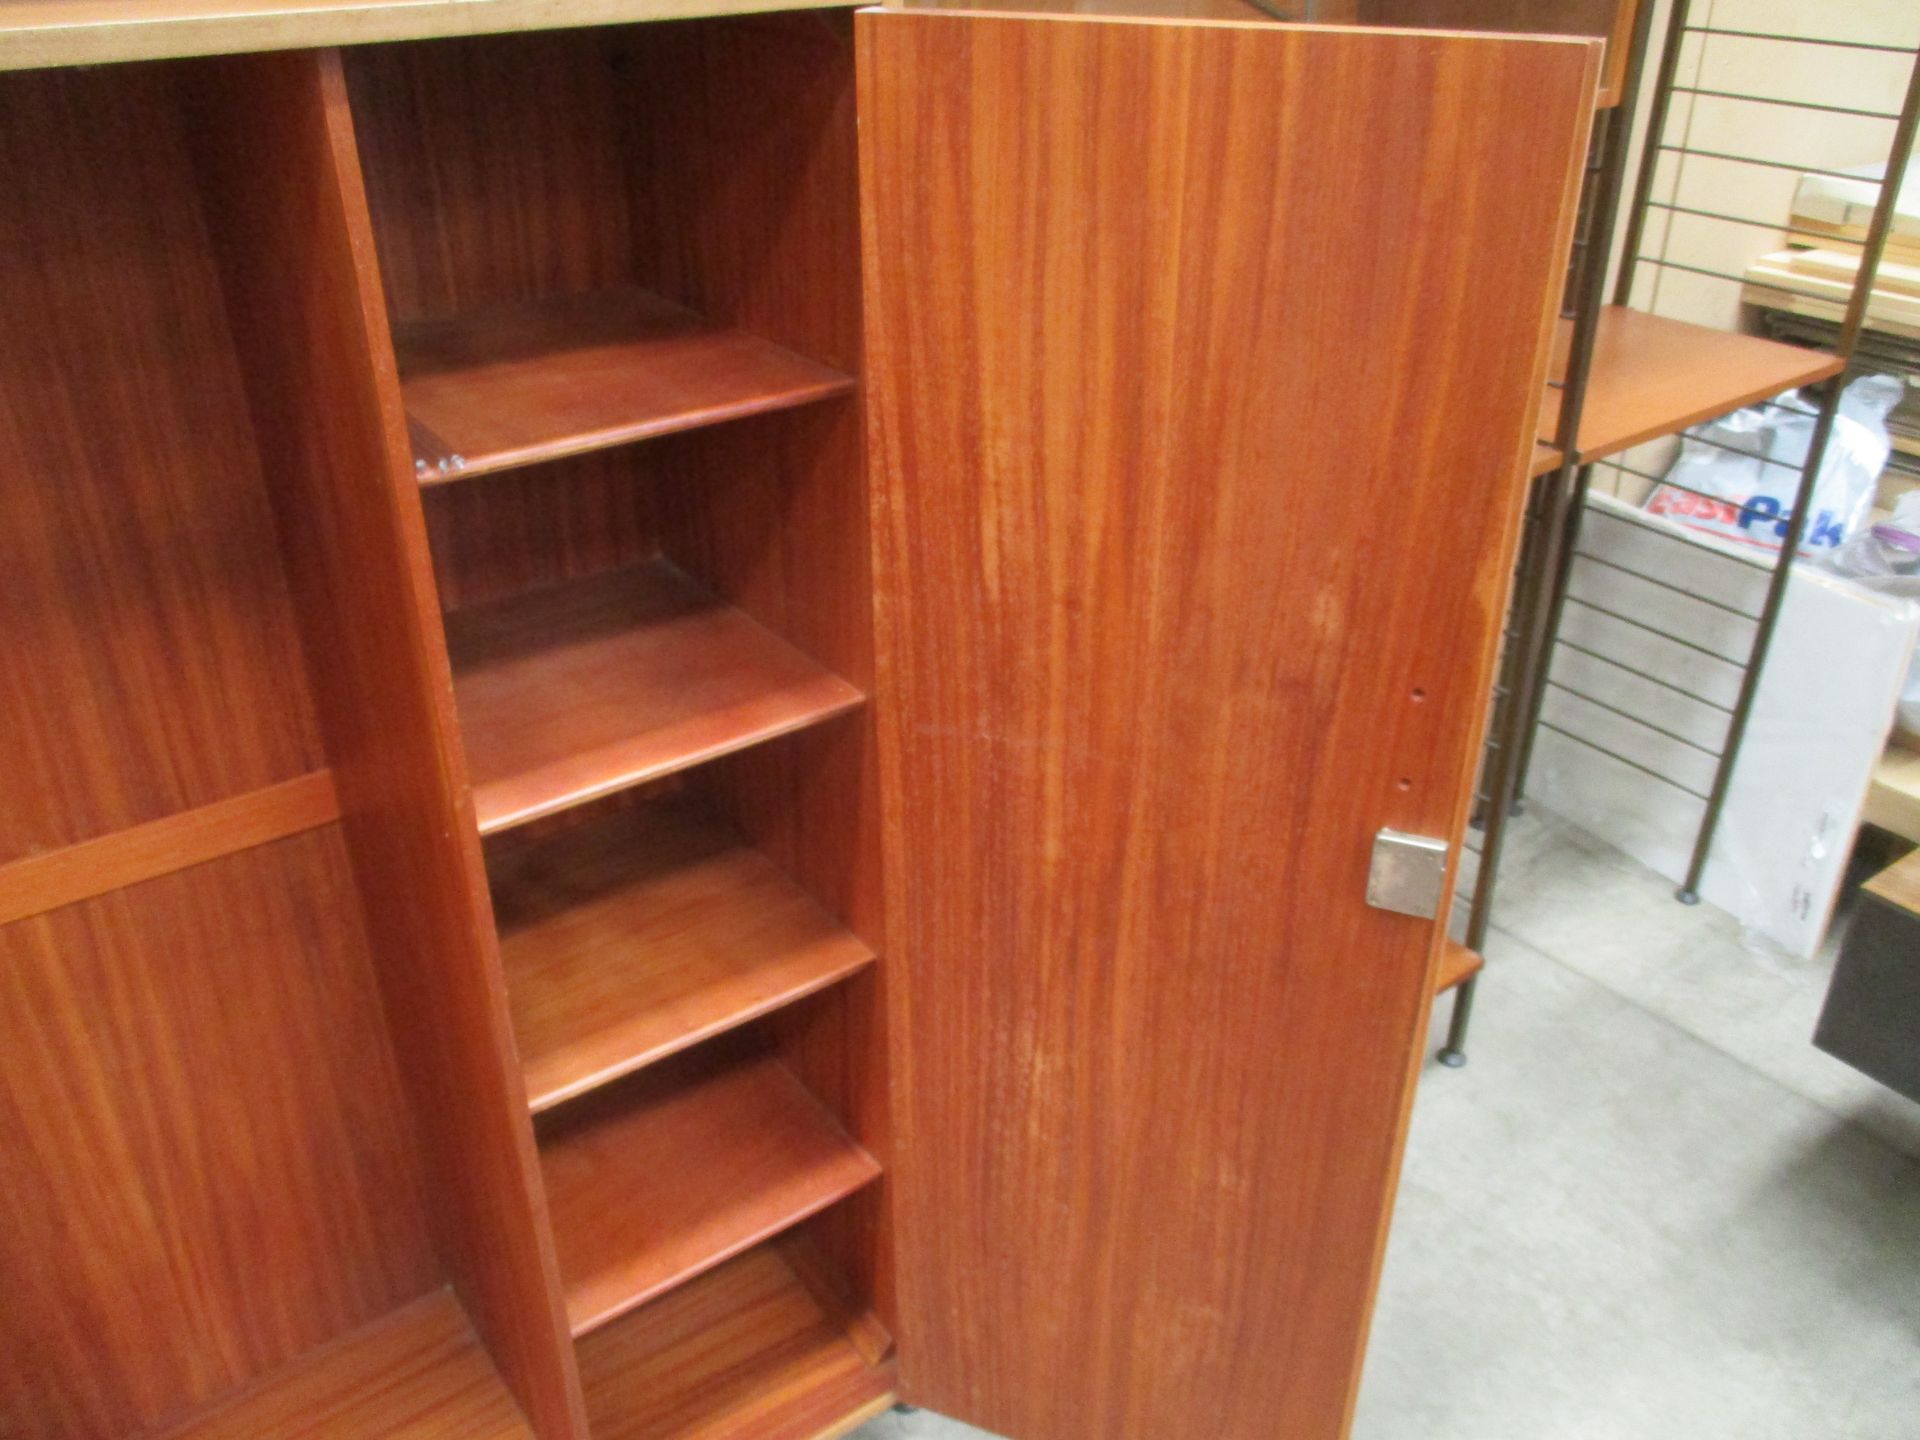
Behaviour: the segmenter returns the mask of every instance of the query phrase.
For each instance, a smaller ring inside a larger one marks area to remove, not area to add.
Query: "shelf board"
[[[1562,461],[1562,452],[1548,443],[1536,441],[1528,474],[1529,479],[1535,479],[1558,470]]]
[[[515,1030],[532,1108],[536,1113],[841,980],[872,961],[872,952],[737,832],[683,799],[647,805],[537,842],[501,846],[488,860]]]
[[[660,1065],[549,1117],[540,1147],[569,1323],[577,1337],[837,1202],[877,1177],[879,1166],[782,1064],[768,1055],[728,1058],[697,1052]]]
[[[164,1434],[162,1440],[341,1440],[530,1440],[533,1435],[451,1291],[443,1288],[308,1354]]]
[[[1833,355],[1746,335],[1734,334],[1612,305],[1602,312],[1580,425],[1580,462],[1590,463],[1838,373],[1843,364]],[[1562,392],[1549,387],[1541,412],[1538,433],[1549,442],[1556,434]]]
[[[486,835],[825,720],[863,703],[863,694],[742,613],[701,589],[664,561],[654,562],[453,614],[446,624],[457,698],[480,830]]]
[[[1436,994],[1444,993],[1463,983],[1481,970],[1485,964],[1482,957],[1462,944],[1448,938],[1444,946],[1437,970],[1434,988]]]
[[[1920,917],[1920,850],[1916,850],[1871,878],[1863,886],[1864,892],[1875,896],[1892,906]]]
[[[1920,747],[1910,747],[1897,740],[1889,744],[1874,774],[1861,820],[1920,844]]]
[[[828,398],[854,389],[851,377],[750,333],[721,325],[642,289],[621,288],[500,305],[460,316],[396,324],[394,338],[418,474],[424,484],[461,479]]]
[[[868,1364],[843,1328],[823,1310],[775,1246],[759,1246],[646,1307],[631,1312],[579,1341],[577,1349],[589,1423],[594,1440],[819,1440],[845,1434],[885,1411],[894,1401],[893,1367]]]

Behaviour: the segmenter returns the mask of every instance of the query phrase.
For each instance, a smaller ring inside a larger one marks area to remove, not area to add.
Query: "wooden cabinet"
[[[1366,905],[1375,831],[1461,834],[1601,53],[1591,41],[1160,19],[807,11],[624,24],[639,7],[191,5],[135,22],[107,5],[17,5],[0,37],[0,308],[0,1168],[0,1434],[15,1436],[815,1437],[841,1433],[903,1396],[1024,1440],[1335,1437],[1347,1426],[1441,934],[1435,922]]]

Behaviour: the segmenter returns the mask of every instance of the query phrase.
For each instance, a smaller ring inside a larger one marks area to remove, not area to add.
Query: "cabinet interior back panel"
[[[422,1293],[436,1282],[408,1123],[360,930],[339,827],[331,826],[0,928],[0,1159],[7,1199],[0,1217],[0,1434],[44,1440],[141,1434]]]
[[[174,99],[170,66],[20,75],[0,80],[0,474],[0,746],[8,770],[0,795],[0,863],[294,778],[322,764],[299,650],[211,249]]]

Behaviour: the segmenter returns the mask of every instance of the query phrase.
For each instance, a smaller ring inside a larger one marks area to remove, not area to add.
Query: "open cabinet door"
[[[1600,56],[1595,42],[1400,32],[888,10],[857,18],[871,419],[897,1127],[898,1331],[905,1397],[1021,1440],[1330,1440],[1347,1429],[1422,1041],[1441,923],[1368,907],[1369,854],[1381,827],[1456,839],[1463,831]]]

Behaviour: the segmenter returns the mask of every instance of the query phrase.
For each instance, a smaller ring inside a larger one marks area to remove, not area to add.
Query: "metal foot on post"
[[[919,1413],[919,1408],[905,1403],[896,1403],[892,1408],[892,1413],[903,1415],[910,1415]]]
[[[1675,899],[1684,906],[1696,906],[1699,902],[1700,898],[1697,892],[1690,888],[1683,886],[1675,891]]]
[[[1467,1061],[1464,1045],[1478,976],[1474,975],[1464,982],[1456,989],[1447,1040],[1436,1056],[1442,1065],[1456,1069],[1464,1067]]]

